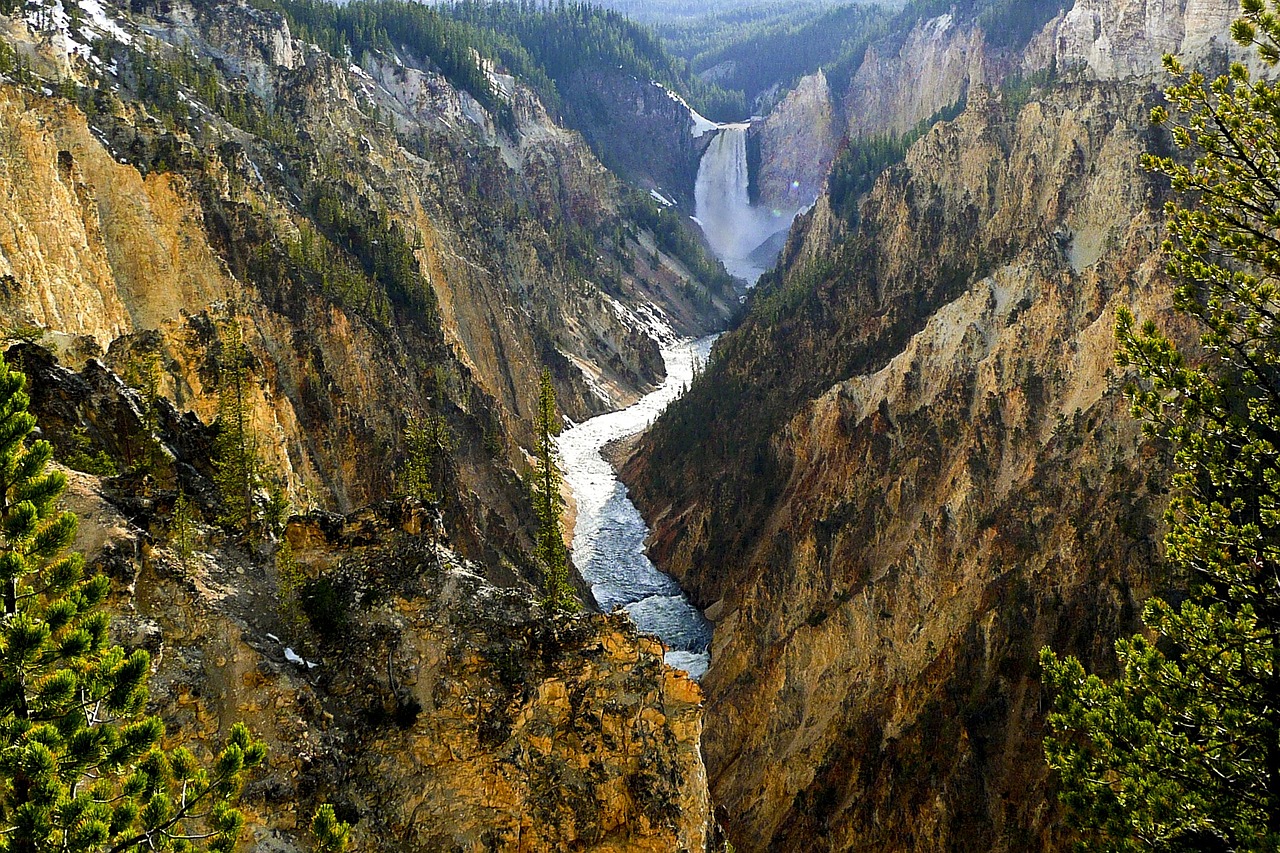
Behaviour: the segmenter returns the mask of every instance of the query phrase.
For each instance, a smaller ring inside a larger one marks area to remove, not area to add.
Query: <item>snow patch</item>
[[[949,13],[927,21],[924,28],[927,37],[937,38],[943,35],[950,29],[953,22],[953,15]]]
[[[132,37],[115,21],[108,16],[99,0],[80,0],[79,5],[93,27],[102,33],[115,39],[124,44],[132,44]]]
[[[719,125],[704,117],[693,108],[679,95],[658,81],[651,81],[651,84],[663,90],[666,95],[688,111],[691,121],[691,135],[699,139],[707,133],[717,130]]]
[[[660,308],[650,303],[642,303],[632,309],[605,293],[604,297],[619,319],[624,325],[645,333],[664,347],[672,345],[680,339],[673,329],[665,312]]]
[[[707,119],[695,110],[690,107],[689,108],[693,124],[691,132],[694,137],[700,138],[709,132],[717,130],[719,125]]]
[[[92,44],[107,36],[126,44],[132,44],[132,36],[106,14],[100,0],[84,0],[77,4],[81,12],[78,30],[73,32],[71,25],[71,17],[62,0],[56,0],[48,6],[29,4],[24,20],[33,31],[51,33],[49,42],[66,56],[77,56],[88,63],[97,58],[92,56]]]
[[[656,201],[666,207],[674,207],[675,202],[656,190],[651,189],[649,192],[650,196]]]
[[[290,647],[286,647],[284,653],[286,660],[297,665],[304,666],[309,669],[313,669],[319,665],[319,663],[307,661],[299,655]]]

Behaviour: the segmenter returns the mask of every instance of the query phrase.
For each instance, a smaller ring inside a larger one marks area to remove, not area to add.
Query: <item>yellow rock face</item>
[[[1170,327],[1169,284],[1161,279],[1160,187],[1137,169],[1149,129],[1138,86],[1061,86],[1042,100],[1014,109],[976,91],[958,120],[935,127],[880,181],[862,206],[860,233],[849,236],[825,204],[813,216],[790,281],[798,304],[775,322],[762,311],[729,336],[720,375],[682,401],[684,432],[673,442],[660,422],[629,469],[628,483],[654,525],[654,550],[716,622],[704,742],[714,801],[727,811],[729,835],[739,851],[800,849],[817,837],[831,850],[970,851],[1066,850],[1071,844],[1052,796],[1041,745],[1045,707],[1035,655],[1046,644],[1081,655],[1092,669],[1112,665],[1112,640],[1134,626],[1141,602],[1156,583],[1163,463],[1129,416],[1113,358],[1115,309],[1123,304]],[[826,258],[830,271],[818,283],[804,279],[806,259]],[[758,460],[752,473],[741,473],[743,457]]]
[[[349,620],[341,636],[328,641],[279,619],[271,603],[278,597],[274,582],[199,532],[199,547],[185,561],[162,547],[137,562],[115,560],[127,572],[115,603],[117,637],[152,651],[152,702],[178,741],[211,744],[240,720],[270,744],[269,769],[249,787],[246,803],[255,844],[297,844],[316,802],[335,802],[356,824],[358,848],[373,851],[634,851],[703,853],[711,817],[700,747],[702,695],[696,683],[663,665],[660,646],[639,637],[624,616],[549,616],[516,592],[493,589],[446,551],[369,512],[328,533],[305,519],[292,524],[288,535],[304,573],[333,576],[347,590],[381,588],[379,604],[347,604]],[[77,545],[92,557],[138,554],[135,529],[99,495],[97,479],[72,472],[67,504],[82,517]],[[314,665],[289,662],[285,648]]]

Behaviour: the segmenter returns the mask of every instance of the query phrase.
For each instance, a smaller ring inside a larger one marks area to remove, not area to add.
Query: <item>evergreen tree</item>
[[[452,448],[452,441],[447,424],[441,415],[429,415],[423,418],[410,418],[403,431],[402,437],[405,444],[406,458],[401,489],[404,495],[431,504],[437,502],[441,497],[439,489],[443,475],[442,466],[444,458]]]
[[[1166,56],[1165,65],[1179,82],[1166,92],[1178,119],[1157,107],[1153,120],[1172,124],[1173,140],[1192,158],[1146,157],[1145,166],[1165,175],[1190,202],[1169,204],[1169,270],[1177,282],[1175,306],[1201,323],[1205,363],[1193,365],[1149,321],[1138,327],[1129,312],[1119,314],[1120,364],[1135,366],[1145,385],[1131,391],[1134,408],[1150,434],[1168,439],[1175,450],[1174,498],[1168,512],[1167,561],[1188,580],[1192,597],[1178,606],[1153,598],[1143,616],[1154,638],[1140,635],[1116,643],[1121,673],[1111,684],[1087,673],[1077,659],[1041,653],[1047,682],[1060,690],[1045,746],[1049,764],[1060,774],[1063,803],[1097,848],[1121,851],[1274,851],[1280,848],[1280,330],[1277,279],[1280,269],[1280,86],[1256,80],[1237,62],[1226,76],[1210,82]],[[1256,44],[1269,65],[1280,59],[1280,3],[1247,0],[1231,34],[1242,44]]]
[[[556,395],[549,370],[544,369],[541,374],[535,420],[535,478],[532,494],[539,525],[535,543],[535,557],[543,572],[544,582],[544,603],[555,610],[573,610],[577,608],[577,601],[569,579],[569,559],[561,524],[564,502],[561,492],[561,475],[556,464],[554,436],[558,433],[560,423],[556,408]]]
[[[256,438],[250,420],[249,401],[251,356],[244,342],[241,326],[234,318],[221,322],[221,352],[219,362],[219,386],[218,429],[214,449],[214,477],[222,503],[221,524],[245,537],[251,535],[255,520],[255,497],[262,483],[261,468]]]
[[[311,829],[315,840],[317,853],[343,853],[349,844],[350,834],[350,825],[337,819],[334,807],[330,804],[323,804],[318,809],[313,818]]]
[[[194,549],[198,513],[194,504],[184,490],[179,486],[169,524],[169,542],[176,552],[183,568],[187,568]]]
[[[132,466],[153,476],[160,472],[163,456],[163,450],[158,437],[160,430],[160,386],[163,370],[158,349],[145,351],[129,364],[126,374],[128,384],[139,391],[142,434],[140,448],[130,448]]]
[[[64,553],[75,533],[76,515],[56,512],[53,504],[66,486],[62,473],[44,471],[52,451],[47,441],[26,442],[36,422],[29,412],[24,375],[10,369],[0,356],[0,578],[4,600],[0,636],[0,852],[81,851],[88,853],[157,850],[232,850],[244,822],[233,806],[246,772],[264,762],[265,748],[240,724],[208,770],[185,747],[166,752],[159,745],[165,729],[158,718],[141,716],[150,662],[146,651],[127,652],[108,641],[109,617],[100,608],[108,593],[108,581],[103,576],[85,577],[82,557]]]

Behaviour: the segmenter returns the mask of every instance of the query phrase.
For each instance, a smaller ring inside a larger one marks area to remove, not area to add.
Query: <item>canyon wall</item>
[[[1163,448],[1143,439],[1120,391],[1126,379],[1113,364],[1115,308],[1124,304],[1189,340],[1192,332],[1173,314],[1159,250],[1166,186],[1137,168],[1141,153],[1170,145],[1146,118],[1160,97],[1153,77],[1105,82],[1089,71],[1008,99],[977,84],[972,38],[935,20],[915,27],[908,39],[933,43],[936,61],[952,57],[964,73],[924,57],[901,79],[886,80],[885,93],[941,93],[892,116],[870,109],[868,121],[901,128],[947,100],[967,80],[967,107],[955,121],[935,125],[861,202],[856,225],[840,220],[823,199],[793,230],[781,268],[761,282],[742,326],[722,338],[703,377],[655,426],[623,473],[653,529],[651,554],[678,577],[715,624],[704,742],[714,801],[738,850],[1060,851],[1072,846],[1040,749],[1048,697],[1039,680],[1037,654],[1042,645],[1079,655],[1094,672],[1113,672],[1113,639],[1134,629],[1143,599],[1174,584],[1159,564],[1160,521],[1168,467]],[[1179,27],[1179,45],[1197,28]]]
[[[820,70],[803,78],[769,114],[762,122],[753,124],[752,133],[759,152],[759,169],[754,177],[756,198],[766,207],[789,211],[798,209],[812,202],[822,191],[840,140],[842,130],[837,117],[832,94],[825,74]]]
[[[0,320],[9,328],[36,327],[72,361],[105,352],[123,374],[142,354],[131,337],[144,334],[164,369],[163,393],[210,422],[217,409],[217,353],[228,321],[239,326],[253,357],[252,417],[267,461],[296,503],[348,510],[391,494],[403,455],[401,431],[408,416],[440,412],[457,435],[455,524],[475,555],[520,552],[528,500],[510,472],[530,439],[533,391],[542,365],[552,367],[563,411],[576,420],[636,398],[660,380],[663,368],[651,317],[686,335],[716,329],[737,303],[729,282],[700,282],[624,215],[619,181],[596,160],[580,136],[555,125],[528,90],[512,85],[515,135],[501,133],[475,99],[409,58],[371,57],[347,66],[293,38],[283,18],[240,4],[171,4],[142,21],[163,40],[153,60],[119,45],[109,67],[57,31],[51,36],[17,19],[6,22],[7,38],[38,74],[63,67],[96,81],[70,101],[14,84],[0,84],[0,191],[10,201],[0,213]],[[188,64],[220,62],[229,89],[244,84],[270,107],[269,128],[244,130],[179,83],[176,103],[189,105],[176,120],[124,89],[123,64],[166,61],[164,49],[192,51]]]
[[[0,317],[11,358],[30,376],[34,412],[60,458],[102,476],[73,471],[65,503],[82,518],[77,546],[112,579],[115,639],[153,653],[152,705],[171,739],[203,754],[239,720],[270,744],[269,766],[245,792],[251,850],[302,850],[315,804],[332,801],[364,850],[489,850],[704,851],[710,810],[700,746],[702,697],[697,685],[664,666],[661,647],[618,616],[552,614],[535,601],[542,574],[530,555],[534,516],[525,484],[539,371],[551,369],[562,411],[576,421],[637,398],[663,377],[658,338],[718,329],[738,303],[727,278],[699,279],[633,215],[632,195],[575,133],[555,124],[531,92],[490,66],[511,116],[500,119],[410,51],[339,59],[297,39],[282,15],[235,2],[136,3],[131,10],[95,3],[74,27],[59,6],[0,20],[7,74],[0,77]],[[298,514],[279,530],[264,522],[245,538],[223,529],[213,454],[218,411],[235,370],[247,374],[247,415],[266,476]],[[402,500],[409,422],[439,417],[448,436],[431,469],[434,499]]]
[[[791,233],[780,268],[761,281],[742,326],[722,338],[702,379],[655,426],[623,473],[652,528],[655,562],[674,573],[716,624],[704,741],[713,796],[737,850],[1061,851],[1073,845],[1040,749],[1048,697],[1039,680],[1037,653],[1045,645],[1080,656],[1094,672],[1114,672],[1113,640],[1137,628],[1141,604],[1152,592],[1177,592],[1159,561],[1168,466],[1165,449],[1142,438],[1120,391],[1126,379],[1113,364],[1115,310],[1122,304],[1191,341],[1195,333],[1173,314],[1159,250],[1167,186],[1137,168],[1141,153],[1170,147],[1146,116],[1159,99],[1159,53],[1184,50],[1202,61],[1223,47],[1234,1],[1138,3],[1080,1],[1048,22],[1022,49],[997,48],[964,4],[943,17],[919,21],[872,47],[843,100],[850,135],[901,132],[962,98],[968,105],[955,121],[938,124],[880,179],[847,222],[822,197]],[[1058,78],[1047,85],[1000,86],[1034,72]]]
[[[947,14],[917,23],[906,32],[870,46],[843,99],[843,113],[847,121],[846,133],[852,137],[889,133],[900,135],[941,110],[959,102],[972,86],[996,81],[989,65],[983,31],[971,23],[957,21],[954,15]]]
[[[689,210],[693,210],[693,190],[700,159],[711,139],[685,102],[658,82],[636,79],[623,73],[596,69],[576,72],[563,86],[568,121],[581,131],[606,164],[619,175],[639,186],[655,190]]]

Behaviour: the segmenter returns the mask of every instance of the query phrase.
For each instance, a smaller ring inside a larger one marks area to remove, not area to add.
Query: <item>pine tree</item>
[[[429,504],[435,504],[441,497],[439,486],[443,475],[442,462],[452,448],[452,441],[447,424],[441,415],[429,415],[423,418],[410,418],[401,435],[405,445],[406,458],[401,487],[403,494]]]
[[[214,449],[215,478],[222,504],[221,524],[245,537],[251,536],[256,519],[255,498],[262,483],[262,475],[256,436],[250,422],[249,401],[252,359],[244,340],[240,324],[233,318],[220,323],[221,351],[219,362],[219,388],[218,429]]]
[[[539,525],[535,542],[535,558],[543,572],[544,586],[544,603],[549,607],[558,610],[576,610],[577,600],[569,580],[569,559],[561,524],[564,502],[561,492],[561,476],[556,463],[554,438],[559,430],[559,419],[556,409],[556,395],[549,370],[544,369],[541,374],[535,418],[535,476],[532,494]]]
[[[165,849],[229,851],[234,847],[244,821],[233,805],[247,771],[263,763],[266,748],[238,724],[208,770],[186,749],[162,750],[163,725],[157,717],[141,716],[150,662],[145,650],[127,653],[108,639],[109,617],[100,608],[110,588],[104,576],[85,577],[81,555],[64,553],[76,532],[76,515],[55,510],[54,503],[65,487],[64,475],[44,470],[52,452],[47,441],[26,442],[35,425],[21,372],[11,370],[0,356],[0,578],[4,599],[0,638],[0,852],[61,851],[104,853]]]
[[[1145,166],[1168,177],[1189,202],[1169,204],[1168,268],[1177,283],[1175,306],[1200,322],[1206,361],[1194,365],[1149,321],[1139,326],[1127,310],[1118,315],[1119,364],[1135,367],[1145,383],[1130,395],[1148,433],[1169,440],[1175,450],[1174,498],[1168,510],[1167,561],[1188,580],[1192,597],[1178,607],[1157,598],[1147,604],[1143,617],[1153,637],[1138,635],[1116,643],[1121,673],[1111,684],[1087,673],[1077,659],[1041,653],[1047,682],[1059,690],[1044,749],[1060,778],[1062,799],[1095,848],[1122,851],[1274,851],[1280,848],[1280,313],[1280,112],[1280,86],[1252,79],[1241,63],[1211,82],[1166,56],[1165,65],[1179,82],[1165,93],[1180,119],[1157,107],[1153,120],[1172,124],[1174,142],[1194,155],[1193,161],[1148,155]],[[1280,60],[1280,21],[1258,0],[1247,0],[1231,34],[1242,44],[1257,44],[1266,63]]]
[[[130,461],[137,468],[154,476],[160,473],[164,452],[158,437],[160,430],[160,385],[163,372],[159,350],[154,349],[144,352],[129,364],[126,374],[128,384],[139,391],[142,434],[142,448],[131,448],[133,457]]]
[[[330,804],[323,804],[318,809],[313,818],[311,827],[313,836],[315,840],[317,853],[343,853],[349,844],[350,836],[350,825],[337,819],[334,807]]]
[[[179,486],[169,524],[169,541],[179,557],[181,566],[186,569],[194,550],[196,527],[198,516],[196,508],[186,492]]]

